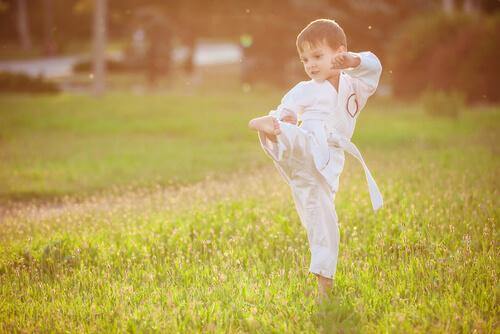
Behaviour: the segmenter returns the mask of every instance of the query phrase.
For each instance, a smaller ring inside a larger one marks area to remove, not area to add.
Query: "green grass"
[[[188,182],[200,180],[210,171],[222,173],[264,161],[264,157],[255,148],[255,136],[247,130],[244,120],[257,110],[265,110],[267,102],[243,95],[193,97],[173,96],[133,96],[118,94],[98,100],[82,96],[36,97],[5,97],[0,100],[1,117],[0,132],[2,136],[0,143],[0,197],[21,197],[58,195],[106,188],[111,185],[133,185],[142,186],[157,183]]]
[[[353,141],[357,143],[384,195],[385,207],[376,214],[372,213],[362,168],[348,156],[336,202],[341,234],[340,257],[330,304],[315,304],[316,279],[307,272],[309,261],[307,238],[296,214],[289,191],[260,148],[256,136],[245,128],[249,118],[266,112],[279,101],[280,91],[224,91],[183,96],[179,93],[138,96],[118,92],[99,100],[83,96],[63,95],[56,97],[5,96],[0,98],[0,190],[4,201],[0,213],[0,332],[24,331],[119,332],[261,332],[390,333],[498,332],[498,262],[499,175],[498,140],[500,113],[498,107],[473,107],[455,120],[427,117],[417,104],[405,104],[387,100],[372,100],[361,114]]]

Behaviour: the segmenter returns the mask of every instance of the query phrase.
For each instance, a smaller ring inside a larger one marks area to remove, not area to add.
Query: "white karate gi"
[[[306,229],[311,253],[310,272],[333,279],[336,271],[339,245],[338,217],[335,210],[334,201],[339,185],[339,177],[343,169],[345,159],[344,150],[356,157],[361,163],[365,171],[374,211],[382,206],[382,197],[377,186],[356,147],[350,141],[354,131],[356,120],[370,95],[374,93],[377,88],[382,68],[378,58],[370,52],[356,53],[361,59],[359,67],[343,70],[340,75],[338,93],[329,81],[302,81],[290,90],[283,98],[280,105],[269,113],[279,120],[281,132],[277,137],[277,143],[270,141],[263,132],[259,132],[259,139],[262,147],[292,190],[293,199],[302,224]],[[299,126],[280,121],[288,113],[292,113],[302,122]]]

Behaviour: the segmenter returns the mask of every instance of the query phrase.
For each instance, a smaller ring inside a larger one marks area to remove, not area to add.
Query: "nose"
[[[310,69],[314,69],[316,66],[315,62],[311,61],[310,60],[307,64],[307,68]]]

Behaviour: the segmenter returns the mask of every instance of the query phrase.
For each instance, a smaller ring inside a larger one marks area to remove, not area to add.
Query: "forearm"
[[[353,58],[354,65],[350,68],[344,69],[348,74],[354,77],[364,77],[377,78],[377,82],[382,70],[381,63],[377,57],[371,52],[348,52]]]
[[[369,52],[358,52],[360,53],[349,52],[354,58],[358,59],[358,65],[344,70],[349,75],[360,80],[369,87],[370,90],[375,90],[378,84],[382,70],[381,64],[379,60],[373,53]]]

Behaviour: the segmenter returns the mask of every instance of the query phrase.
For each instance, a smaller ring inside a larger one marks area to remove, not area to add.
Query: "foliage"
[[[189,45],[190,40],[201,38],[213,38],[238,41],[241,35],[246,34],[252,35],[254,43],[247,51],[251,54],[249,80],[261,78],[273,82],[279,82],[288,71],[286,63],[292,58],[296,62],[295,40],[297,33],[311,20],[322,17],[335,18],[344,28],[348,36],[349,46],[356,50],[366,49],[374,51],[383,60],[387,37],[392,34],[400,23],[415,13],[434,7],[431,0],[420,0],[416,2],[386,2],[379,4],[372,1],[351,1],[345,0],[316,2],[281,0],[270,1],[262,0],[244,0],[240,1],[222,0],[209,2],[196,0],[182,1],[147,0],[123,0],[119,1],[108,1],[108,23],[110,39],[129,40],[139,11],[148,10],[164,16],[173,28],[176,41]],[[52,0],[50,1],[30,1],[28,7],[28,16],[30,31],[35,45],[41,44],[49,38],[53,39],[54,50],[67,52],[70,43],[88,42],[92,36],[91,26],[93,7],[93,0]],[[17,35],[12,33],[16,28],[16,0],[3,0],[7,3],[5,11],[0,11],[0,40],[14,43],[17,39]],[[52,20],[49,30],[46,25],[50,21],[44,15],[52,11]],[[54,4],[49,11],[46,7],[49,3]]]
[[[447,91],[457,90],[463,93],[468,101],[486,101],[495,102],[500,100],[500,94],[497,88],[497,75],[500,71],[500,66],[497,60],[500,58],[500,35],[496,32],[500,31],[500,15],[485,17],[481,16],[477,17],[460,14],[453,15],[438,14],[421,16],[409,21],[401,30],[391,47],[391,55],[390,68],[393,74],[394,91],[397,96],[404,97],[415,97],[429,88]]]
[[[17,73],[0,72],[0,92],[16,92],[39,93],[57,93],[59,89],[56,84],[45,80],[42,76],[34,77],[29,76],[25,74]]]

